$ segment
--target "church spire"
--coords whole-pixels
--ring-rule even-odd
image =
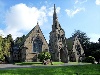
[[[54,3],[54,13],[56,13],[56,8]]]
[[[56,8],[54,3],[54,8],[53,19],[53,24],[57,19]]]

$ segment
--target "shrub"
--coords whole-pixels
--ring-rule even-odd
[[[91,56],[89,56],[85,58],[85,62],[90,63],[94,63],[95,62],[95,58]]]
[[[47,60],[45,59],[50,59],[51,57],[50,53],[48,52],[43,52],[39,54],[38,55],[38,59],[40,59],[40,61]]]

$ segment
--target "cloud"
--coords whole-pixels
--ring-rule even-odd
[[[77,4],[79,1],[80,0],[75,0],[75,4]]]
[[[0,36],[3,36],[4,38],[4,34],[3,30],[0,29]]]
[[[75,4],[79,4],[77,3],[82,4],[88,1],[86,0],[75,0]]]
[[[47,13],[49,14],[47,15],[52,17],[53,16],[54,8],[55,7],[50,7],[48,11],[50,11]],[[57,7],[56,10],[57,14],[61,13],[60,12],[60,7]]]
[[[49,40],[46,39],[47,43],[49,43]]]
[[[7,12],[5,18],[5,23],[7,27],[1,32],[5,33],[5,35],[8,34],[12,34],[14,38],[18,36],[20,36],[24,33],[21,31],[28,31],[32,29],[37,23],[38,20],[39,24],[39,25],[43,25],[44,22],[47,22],[47,16],[46,12],[47,14],[46,8],[47,7],[43,6],[39,9],[38,9],[35,7],[29,7],[25,4],[21,3],[22,4],[17,4],[11,7],[10,8]]]
[[[45,6],[40,7],[40,9],[39,9],[35,7],[25,5],[27,4],[19,3],[21,4],[17,4],[15,5],[10,7],[7,11],[5,16],[5,20],[4,22],[6,26],[6,28],[4,29],[0,29],[0,34],[3,34],[5,36],[9,34],[13,34],[12,35],[15,40],[16,37],[20,37],[21,36],[25,33],[30,31],[37,23],[38,20],[39,24],[39,25],[43,25],[44,23],[48,21],[48,17],[51,17],[51,14],[53,14],[53,7],[48,7],[48,8]],[[60,11],[60,7],[57,7],[57,10],[56,10],[58,14]]]
[[[96,2],[96,5],[100,5],[100,0],[96,0],[95,4]]]
[[[73,10],[71,9],[72,10],[68,9],[65,10],[68,16],[71,17],[72,17],[76,14],[82,11],[85,11],[85,8],[78,8]]]
[[[90,40],[92,42],[98,42],[99,37],[100,39],[100,34],[92,33],[93,34],[89,34]]]

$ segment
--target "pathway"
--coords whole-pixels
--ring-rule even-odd
[[[79,63],[75,64],[71,63],[65,63],[62,65],[44,65],[40,66],[28,65],[19,65],[7,64],[0,64],[0,70],[5,69],[9,69],[22,68],[33,68],[33,67],[35,68],[40,67],[38,68],[42,67],[41,68],[50,66],[48,67],[51,67],[61,66],[65,66],[78,65],[86,65],[86,63]]]

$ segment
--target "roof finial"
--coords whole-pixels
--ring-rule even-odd
[[[37,20],[37,24],[38,26],[38,22]]]

